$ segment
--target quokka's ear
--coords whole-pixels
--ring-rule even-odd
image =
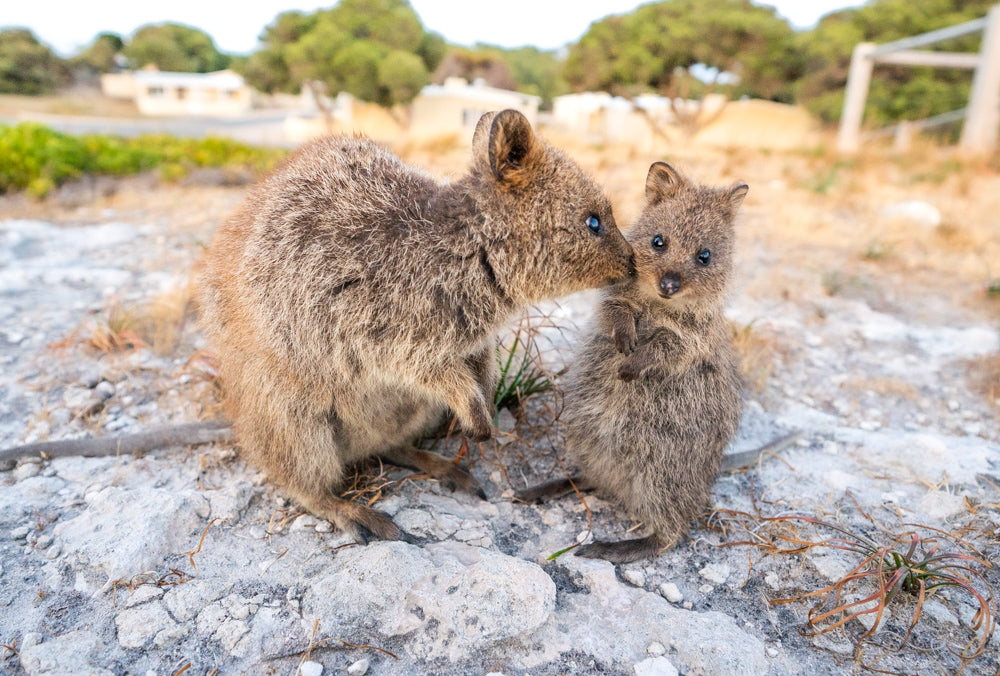
[[[525,116],[516,110],[508,109],[495,113],[489,122],[488,153],[489,166],[495,178],[500,182],[516,188],[527,182],[531,174],[531,162],[536,145],[534,133],[529,122]],[[477,135],[486,118],[484,115],[477,127]]]
[[[488,146],[491,126],[493,121],[497,114],[497,111],[491,111],[482,115],[478,122],[473,136],[472,147],[474,156],[477,160],[480,158],[488,159]]]
[[[654,205],[673,196],[687,181],[680,173],[667,163],[661,162],[655,162],[650,166],[645,185],[645,194],[648,205]]]
[[[741,206],[749,190],[749,186],[744,183],[739,183],[724,192],[725,197],[724,198],[728,203],[734,215],[737,212]]]

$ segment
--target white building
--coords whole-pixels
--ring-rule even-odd
[[[181,73],[144,70],[103,75],[101,79],[103,93],[114,98],[130,98],[135,101],[141,114],[154,116],[209,116],[226,117],[243,115],[252,108],[252,92],[240,75],[227,70],[210,73]]]
[[[487,86],[482,80],[477,80],[470,85],[465,79],[456,77],[447,79],[443,85],[429,85],[424,87],[412,103],[410,128],[415,134],[431,136],[458,133],[470,139],[481,116],[486,112],[513,108],[524,114],[533,126],[537,125],[541,97]]]

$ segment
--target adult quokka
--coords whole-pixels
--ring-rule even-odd
[[[474,131],[472,164],[465,177],[442,185],[366,138],[335,136],[307,144],[252,190],[237,213],[221,229],[209,251],[199,286],[203,323],[217,351],[219,373],[226,391],[227,411],[246,456],[309,511],[363,540],[368,533],[391,540],[404,535],[386,515],[336,496],[347,466],[373,455],[423,471],[451,485],[482,493],[472,476],[443,457],[414,448],[410,443],[450,407],[470,439],[483,440],[491,437],[496,370],[494,352],[497,334],[512,316],[537,301],[619,281],[634,271],[631,249],[616,226],[609,201],[598,186],[570,159],[535,136],[527,119],[513,109],[484,115]]]
[[[598,310],[596,325],[575,358],[565,385],[565,405],[560,419],[564,426],[567,450],[581,469],[578,486],[593,489],[624,506],[628,513],[652,532],[646,537],[615,542],[597,542],[576,548],[576,555],[626,562],[654,556],[673,543],[708,502],[710,488],[716,477],[724,450],[736,432],[742,413],[741,383],[723,307],[733,264],[734,218],[749,188],[744,183],[727,188],[711,188],[692,183],[667,164],[653,163],[646,178],[646,206],[627,236],[635,251],[637,275],[606,290]],[[566,491],[567,480],[519,492],[518,498],[531,502]]]

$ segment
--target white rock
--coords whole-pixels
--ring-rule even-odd
[[[657,642],[653,642],[648,645],[646,649],[646,653],[650,655],[655,657],[664,655],[666,653],[666,649],[662,643]]]
[[[319,562],[303,598],[303,616],[318,618],[322,626],[354,626],[377,627],[387,637],[413,633],[406,641],[406,652],[422,659],[458,660],[470,652],[484,650],[539,627],[552,613],[555,603],[555,584],[536,564],[454,542],[432,544],[423,549],[398,542],[379,542],[338,552],[335,566]]]
[[[126,601],[126,608],[133,607],[155,599],[159,599],[164,595],[164,590],[160,587],[151,584],[147,585],[144,584],[137,587],[130,595]]]
[[[159,569],[166,556],[196,549],[204,525],[203,518],[209,515],[209,503],[198,492],[157,489],[132,489],[109,487],[86,495],[87,509],[77,517],[59,523],[53,530],[68,552],[85,552],[92,565],[101,566],[110,579],[128,579],[137,572]]]
[[[329,521],[325,520],[319,520],[315,527],[315,531],[318,533],[329,533],[333,531],[333,525]]]
[[[627,568],[622,571],[623,580],[636,587],[644,587],[646,582],[646,575],[640,570],[631,568]]]
[[[13,477],[16,481],[20,481],[37,476],[40,473],[41,469],[40,465],[36,463],[22,463],[15,468],[12,473]]]
[[[299,668],[299,674],[302,676],[321,676],[323,672],[323,665],[314,661],[304,661]]]
[[[291,531],[300,531],[314,528],[318,522],[318,518],[311,514],[302,514],[293,521],[291,527]]]
[[[183,625],[175,625],[162,630],[156,634],[153,640],[153,644],[158,647],[165,647],[176,643],[189,635],[191,631],[190,627]]]
[[[119,613],[115,618],[119,643],[126,648],[141,648],[160,631],[175,626],[175,623],[160,603],[152,602],[135,608],[127,609]]]
[[[352,676],[364,676],[369,670],[370,663],[368,658],[363,658],[348,666],[347,672]]]
[[[728,565],[719,563],[713,563],[705,566],[699,571],[699,575],[707,580],[716,584],[724,584],[731,574],[731,569]]]
[[[766,653],[768,656],[773,658],[778,656],[779,652],[776,648],[772,647],[768,647],[766,650]]]
[[[892,219],[910,222],[916,225],[932,228],[939,226],[943,220],[940,211],[928,202],[917,200],[908,200],[883,207],[880,211],[880,215],[886,219]]]
[[[205,608],[222,597],[232,583],[216,578],[198,578],[179,585],[174,585],[165,596],[163,602],[174,618],[183,622],[194,618]]]
[[[18,540],[25,539],[30,531],[31,529],[27,526],[21,526],[11,531],[10,534],[11,539]]]
[[[968,513],[968,509],[962,496],[956,495],[940,490],[933,490],[922,496],[917,505],[917,512],[924,518],[934,519],[940,521],[944,521],[955,516]]]
[[[636,676],[677,676],[679,672],[675,666],[666,657],[660,656],[648,658],[637,663],[633,667]]]
[[[684,600],[684,596],[675,583],[670,582],[666,583],[662,583],[659,587],[659,593],[671,603],[676,604],[681,602]]]
[[[93,665],[107,648],[95,633],[84,631],[74,631],[43,642],[40,634],[31,634],[32,640],[26,634],[18,655],[21,667],[30,676],[112,676],[113,672]]]
[[[214,634],[214,638],[216,638],[227,652],[233,651],[240,639],[249,632],[249,626],[245,621],[232,619],[226,619]]]
[[[709,594],[714,591],[714,586],[710,584],[706,584],[698,587],[698,592],[705,595]]]

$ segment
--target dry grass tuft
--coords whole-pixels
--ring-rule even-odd
[[[134,310],[124,308],[118,300],[114,299],[108,305],[103,315],[97,318],[91,329],[87,344],[105,353],[125,352],[145,347],[146,344],[139,335],[140,319]]]
[[[192,317],[192,286],[190,283],[172,289],[153,298],[144,308],[139,316],[139,333],[157,354],[164,355],[169,354],[176,349],[185,324]]]
[[[748,539],[725,543],[721,546],[752,546],[768,554],[799,555],[825,548],[846,552],[854,561],[854,567],[830,585],[784,598],[770,600],[771,606],[813,600],[805,623],[798,629],[803,636],[812,637],[836,631],[853,632],[857,659],[863,667],[876,671],[873,663],[864,664],[863,653],[868,646],[884,648],[883,655],[907,648],[920,649],[911,640],[920,624],[926,601],[938,595],[946,602],[957,603],[959,598],[973,607],[974,613],[964,628],[969,639],[961,647],[948,646],[948,650],[958,659],[961,671],[973,660],[983,655],[995,629],[994,593],[985,571],[994,568],[988,558],[959,535],[928,526],[903,523],[904,531],[892,532],[873,523],[881,536],[869,536],[857,530],[809,516],[795,515],[764,517],[728,510],[717,510],[710,518],[710,524],[728,534],[729,530],[740,530]],[[876,632],[888,621],[890,605],[896,618],[909,618],[902,625],[875,638]],[[854,621],[866,628],[861,632]],[[892,645],[892,635],[900,640]]]

